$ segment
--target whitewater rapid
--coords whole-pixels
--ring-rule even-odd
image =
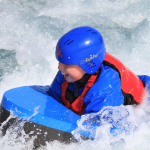
[[[53,80],[58,70],[57,66],[58,64],[55,58],[55,47],[59,38],[65,33],[73,28],[80,26],[90,26],[97,29],[103,36],[106,46],[106,50],[121,61],[137,75],[150,75],[150,4],[150,0],[71,0],[36,0],[32,1],[28,0],[19,0],[15,1],[11,0],[0,0],[0,97],[2,98],[4,92],[12,88],[28,85],[49,85]],[[93,141],[81,141],[77,144],[73,143],[69,145],[64,145],[57,141],[47,143],[47,146],[38,148],[43,150],[58,149],[73,150],[77,149],[82,150],[96,150],[101,149],[114,150],[139,149],[146,150],[150,148],[150,123],[149,108],[147,104],[147,100],[145,97],[145,101],[139,106],[137,108],[127,107],[127,109],[130,113],[129,121],[138,129],[128,135],[122,135],[114,139],[111,136],[107,131],[108,126],[104,124],[103,128],[98,129],[97,133],[103,130],[104,132],[101,139],[98,138]],[[1,149],[6,149],[27,150],[32,148],[32,138],[28,143],[24,143],[24,137],[28,135],[23,136],[20,141],[17,141],[13,132],[9,132],[5,137],[0,139],[0,145]]]

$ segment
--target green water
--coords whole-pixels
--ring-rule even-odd
[[[17,67],[18,65],[15,57],[16,53],[14,50],[10,51],[11,50],[0,49],[0,80],[2,80],[3,75],[8,73],[12,73]]]

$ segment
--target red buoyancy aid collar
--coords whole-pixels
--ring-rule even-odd
[[[74,112],[78,114],[78,115],[82,115],[84,112],[84,98],[86,94],[92,85],[94,84],[97,77],[97,73],[96,75],[91,75],[91,76],[88,81],[81,95],[71,104],[69,102],[65,97],[65,94],[68,86],[68,82],[65,80],[62,84],[61,92],[62,94],[62,99],[66,107],[70,109]]]

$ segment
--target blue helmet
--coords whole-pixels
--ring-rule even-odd
[[[91,74],[95,73],[98,70],[104,59],[106,54],[106,50],[103,39],[100,33],[95,29],[91,27],[79,27],[74,29],[73,29],[61,37],[58,42],[56,48],[56,57],[58,61],[64,64],[73,65],[79,65],[86,73]]]

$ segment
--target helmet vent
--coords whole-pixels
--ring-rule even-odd
[[[99,38],[99,40],[100,40],[102,44],[104,44],[102,38]]]
[[[96,64],[92,61],[89,62],[84,65],[88,65],[86,66],[90,69],[96,66]]]
[[[98,34],[96,32],[92,32],[94,34]]]
[[[97,34],[96,32],[92,32],[90,33]],[[91,31],[93,30],[87,30],[87,32]]]
[[[69,40],[69,39],[63,44],[65,45]]]
[[[67,44],[68,45],[72,43],[73,41],[74,40],[70,41],[69,38],[64,44],[64,45]],[[69,43],[68,44],[68,42],[69,42]]]
[[[67,45],[71,44],[73,41],[74,40],[70,41]]]

